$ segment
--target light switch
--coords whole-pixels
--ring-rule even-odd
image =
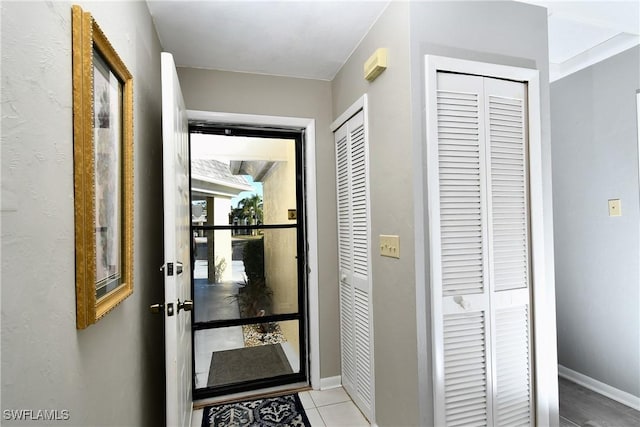
[[[621,216],[621,200],[619,199],[609,199],[608,202],[609,212],[609,216]]]
[[[380,235],[379,237],[380,255],[383,256],[396,258],[400,258],[399,245],[399,236],[395,235]]]

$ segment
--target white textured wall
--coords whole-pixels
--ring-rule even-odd
[[[162,299],[162,276],[158,269],[162,261],[162,222],[159,43],[145,2],[78,2],[93,15],[134,76],[135,192],[134,247],[134,294],[96,324],[81,332],[75,328],[74,206],[73,175],[71,28],[71,2],[31,2],[1,2],[1,13],[2,217],[1,244],[2,278],[1,371],[2,409],[65,409],[70,411],[70,421],[61,424],[78,426],[161,425],[164,418],[164,405],[162,317],[153,318],[147,311],[148,305]]]
[[[551,84],[551,108],[554,186],[554,207],[558,320],[558,357],[561,365],[640,398],[640,231],[636,89],[640,89],[640,48],[636,47]],[[622,217],[608,217],[608,199],[621,198]]]

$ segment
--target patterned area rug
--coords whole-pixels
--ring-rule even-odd
[[[301,402],[297,394],[293,394],[276,397],[245,401],[219,405],[204,408],[203,415],[202,427],[302,427],[311,427]]]

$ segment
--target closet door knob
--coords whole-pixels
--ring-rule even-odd
[[[456,303],[462,308],[465,310],[467,310],[469,309],[471,305],[469,301],[465,300],[464,297],[460,296],[457,296],[453,299],[455,303]]]

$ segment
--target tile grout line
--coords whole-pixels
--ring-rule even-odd
[[[308,391],[308,395],[313,403],[317,413],[324,426],[327,427],[328,425],[321,412],[320,409],[332,406],[348,403],[354,403],[348,395],[347,396],[346,400],[326,404],[322,405],[318,405],[312,395],[311,391]]]
[[[345,400],[341,400],[336,402],[333,402],[322,405],[318,405],[313,397],[312,393],[310,392],[317,390],[309,390],[308,393],[310,397],[316,408],[318,408],[332,405],[340,403],[351,402],[353,402],[346,392],[345,390],[344,394],[345,392]],[[318,393],[322,393],[322,390],[319,390]],[[343,387],[338,387],[341,388]]]
[[[317,406],[316,408],[325,407],[333,406],[348,403],[352,403],[352,401],[350,400],[344,400],[346,401],[335,402],[327,404],[321,406]]]
[[[308,391],[307,393],[313,404],[314,405],[312,409],[315,409],[316,412],[320,418],[321,421],[324,427],[325,426],[326,427],[326,423],[319,410],[319,408],[313,398],[312,394]]]
[[[325,427],[327,426],[327,424],[318,408],[316,408],[316,410],[322,422]]]

